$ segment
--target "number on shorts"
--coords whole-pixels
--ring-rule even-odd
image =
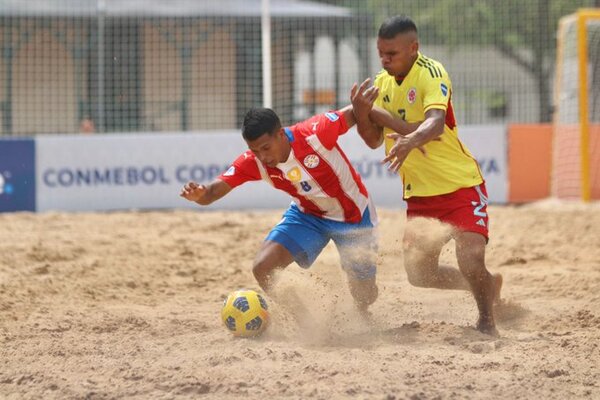
[[[474,215],[480,217],[486,217],[487,213],[483,211],[480,211],[488,204],[488,200],[487,198],[482,192],[479,186],[474,187],[478,193],[480,198],[480,202],[478,203],[474,201],[471,202],[474,207],[475,205],[474,211]]]

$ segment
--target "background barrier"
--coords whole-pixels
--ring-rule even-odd
[[[550,179],[552,156],[552,124],[516,124],[508,126],[509,162],[509,196],[508,201],[520,203],[545,198],[550,195]]]
[[[207,183],[219,175],[247,147],[238,131],[213,131],[193,133],[156,133],[92,135],[41,135],[32,140],[0,140],[0,170],[4,178],[4,193],[0,193],[0,211],[29,210],[46,211],[51,210],[77,211],[139,209],[183,208],[196,206],[179,197],[181,186],[189,180]],[[478,159],[487,182],[491,202],[504,204],[507,200],[506,128],[501,125],[464,126],[460,132],[461,138]],[[378,206],[403,207],[401,180],[395,174],[390,174],[380,162],[383,157],[383,149],[369,150],[353,128],[339,140],[341,145],[360,174]],[[266,182],[252,182],[237,188],[225,198],[208,207],[214,209],[284,208],[291,200],[284,193],[266,188]]]

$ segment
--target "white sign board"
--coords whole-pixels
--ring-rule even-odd
[[[246,147],[240,133],[224,132],[191,133],[116,134],[91,136],[38,136],[36,147],[37,210],[70,210],[74,211],[95,210],[178,208],[200,207],[178,196],[182,186],[189,180],[207,184],[220,174]],[[269,189],[263,182],[251,182],[237,189],[220,201],[208,207],[229,209],[246,208],[284,208],[291,200],[284,194]]]
[[[200,207],[179,197],[181,186],[190,180],[207,184],[224,171],[239,154],[246,150],[246,145],[239,132],[116,134],[89,136],[40,136],[36,138],[37,211],[56,210],[81,211],[127,209],[147,209]],[[388,172],[380,162],[383,157],[383,148],[371,150],[362,141],[353,128],[340,139],[340,144],[359,173],[378,206],[402,207],[402,185],[399,177]],[[461,137],[482,164],[482,171],[488,183],[488,191],[492,202],[506,202],[506,141],[504,127],[466,127],[461,129]],[[223,199],[208,207],[214,209],[234,209],[285,208],[291,200],[285,193],[275,190],[263,182],[251,182],[235,189]]]
[[[503,125],[470,125],[468,126],[459,127],[459,138],[467,147],[478,161],[481,171],[486,182],[486,186],[490,203],[498,203],[503,204],[508,201],[508,153],[506,127]]]

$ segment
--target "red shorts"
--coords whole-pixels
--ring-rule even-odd
[[[488,205],[487,193],[484,182],[480,185],[468,188],[463,188],[451,193],[441,195],[425,197],[411,197],[406,200],[407,204],[407,219],[419,217],[432,218],[451,225],[462,231],[480,233],[488,240],[488,224],[487,203]]]

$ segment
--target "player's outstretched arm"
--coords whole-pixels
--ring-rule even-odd
[[[208,185],[201,185],[195,182],[190,181],[184,185],[180,193],[180,196],[188,200],[201,205],[208,205],[223,197],[233,189],[225,182],[219,179],[216,179]]]
[[[407,122],[401,118],[395,116],[386,110],[378,106],[374,106],[370,112],[369,117],[373,122],[379,126],[386,127],[402,135],[407,135],[415,131],[421,124],[421,122],[413,123]]]
[[[395,141],[387,156],[383,159],[382,163],[390,163],[387,168],[391,171],[396,172],[400,167],[412,149],[418,148],[433,140],[438,140],[439,136],[443,134],[445,121],[445,111],[440,109],[431,109],[425,113],[425,121],[413,132],[405,136],[396,133],[388,134],[387,137]]]

